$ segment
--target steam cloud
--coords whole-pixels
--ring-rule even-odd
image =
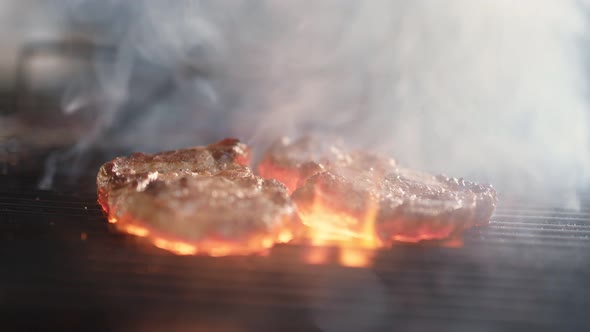
[[[63,100],[68,112],[83,111],[89,103],[100,112],[96,129],[76,149],[99,144],[119,144],[131,150],[151,151],[205,143],[227,136],[236,136],[261,149],[279,136],[316,132],[342,136],[355,145],[387,152],[407,166],[492,183],[507,196],[533,196],[565,206],[576,206],[576,187],[587,180],[589,166],[586,63],[583,57],[587,30],[584,4],[574,1],[537,0],[528,2],[504,0],[400,1],[391,0],[253,1],[100,1],[79,0],[66,2],[70,20],[93,28],[95,40],[116,46],[112,56],[96,58],[95,75],[75,84]]]

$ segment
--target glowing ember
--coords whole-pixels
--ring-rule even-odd
[[[304,260],[305,259],[305,263],[312,264],[323,264],[327,263],[328,259],[328,249],[324,247],[312,247],[307,250]]]
[[[149,232],[146,228],[138,226],[132,225],[128,225],[125,227],[125,231],[130,234],[133,235],[140,237],[146,237],[148,234],[149,236]]]
[[[286,243],[290,242],[293,238],[293,235],[291,231],[285,230],[281,232],[280,232],[278,236],[278,242],[281,243]]]
[[[341,265],[351,267],[364,267],[370,265],[372,257],[375,252],[360,249],[348,248],[341,248],[340,253],[339,261]]]
[[[416,243],[422,241],[429,240],[433,240],[443,238],[449,234],[446,233],[438,234],[426,231],[426,232],[419,233],[415,236],[394,235],[392,238],[395,241],[401,242]]]
[[[219,246],[212,248],[209,250],[209,254],[214,257],[220,257],[229,255],[232,252],[231,247],[227,246]]]
[[[451,238],[447,240],[442,243],[442,246],[450,248],[459,248],[463,247],[464,241],[463,243],[463,239],[459,237],[454,237],[456,238]]]
[[[360,267],[369,265],[372,254],[371,249],[380,248],[382,244],[375,231],[375,224],[378,206],[374,200],[367,200],[364,213],[357,215],[341,210],[335,210],[329,203],[324,200],[324,196],[318,192],[313,198],[311,202],[299,205],[299,215],[304,225],[308,227],[306,236],[313,246],[337,246],[340,250],[340,263],[345,266]],[[317,264],[324,263],[327,256],[320,251],[311,252],[307,261]]]
[[[196,247],[186,243],[166,240],[161,238],[155,238],[153,242],[156,247],[167,250],[179,255],[193,255],[197,253]]]
[[[313,198],[310,204],[298,204],[299,215],[303,224],[309,227],[308,236],[313,244],[318,245],[322,245],[334,243],[341,244],[347,244],[364,248],[375,248],[379,247],[381,242],[375,233],[375,223],[378,206],[373,200],[367,200],[365,211],[359,215],[350,213],[343,210],[335,210],[330,203],[326,202],[323,195],[318,192]]]
[[[272,247],[274,243],[273,242],[271,238],[265,238],[262,242],[262,246],[266,249],[268,249]]]
[[[108,221],[118,230],[128,234],[142,238],[150,242],[157,247],[179,255],[187,255],[204,254],[214,257],[218,257],[232,255],[248,255],[253,254],[266,255],[271,248],[277,243],[286,243],[291,242],[294,238],[293,232],[289,229],[279,229],[271,235],[261,236],[254,236],[239,243],[235,243],[216,239],[204,239],[193,243],[159,231],[151,228],[139,220],[134,219],[128,214],[118,217],[108,216]]]

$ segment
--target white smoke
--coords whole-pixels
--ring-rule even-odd
[[[588,155],[587,74],[583,47],[588,28],[583,5],[573,0],[512,1],[508,0],[417,0],[225,1],[109,1],[102,7],[99,38],[117,44],[115,63],[97,62],[96,84],[85,84],[100,91],[102,119],[97,126],[96,135],[84,143],[103,142],[106,136],[135,150],[153,150],[205,143],[227,135],[236,136],[261,148],[282,134],[299,135],[313,131],[340,135],[361,146],[382,150],[409,166],[492,183],[507,196],[534,196],[539,199],[552,199],[554,204],[576,206],[575,189],[586,181],[590,162]],[[88,20],[87,0],[68,1],[73,18]],[[126,111],[136,114],[117,131],[112,129]],[[71,109],[75,97],[65,101]],[[97,95],[82,91],[73,95]],[[162,85],[168,93],[158,94]]]

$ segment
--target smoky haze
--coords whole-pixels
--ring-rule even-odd
[[[530,196],[575,208],[577,186],[587,180],[589,162],[588,153],[587,72],[583,55],[587,26],[583,5],[576,1],[451,0],[447,1],[413,0],[229,1],[91,1],[59,1],[67,15],[64,27],[80,26],[92,32],[94,40],[115,46],[112,55],[95,58],[94,74],[75,81],[64,96],[63,105],[66,112],[83,112],[92,109],[100,114],[96,126],[69,155],[81,153],[90,146],[116,144],[130,150],[154,151],[206,143],[232,135],[252,144],[259,151],[282,135],[298,136],[308,133],[342,136],[351,144],[388,153],[406,166],[491,183],[505,196]]]

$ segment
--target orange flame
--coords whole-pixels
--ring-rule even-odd
[[[361,216],[356,216],[352,213],[335,209],[321,199],[322,195],[314,195],[313,202],[300,207],[299,214],[303,224],[308,227],[307,235],[312,245],[319,246],[335,246],[339,248],[339,263],[345,266],[356,267],[363,267],[369,265],[373,254],[372,250],[383,246],[375,231],[375,223],[379,204],[373,200],[367,200],[365,212]],[[306,258],[306,262],[313,264],[319,264],[326,263],[327,255],[325,251],[317,250],[311,250]]]
[[[132,225],[129,225],[125,226],[125,231],[130,234],[133,235],[140,237],[146,237],[148,234],[149,236],[149,230],[146,229],[146,228],[139,226]]]
[[[373,251],[369,251],[360,249],[342,247],[344,248],[340,248],[340,252],[339,263],[344,266],[353,267],[364,267],[370,265],[372,257],[374,253]]]
[[[328,260],[328,249],[324,247],[312,247],[308,249],[304,258],[305,262],[309,264],[319,265],[320,264],[325,264]]]
[[[287,243],[294,239],[294,233],[289,229],[280,229],[269,235],[261,236],[254,236],[239,243],[214,239],[209,239],[198,241],[188,241],[154,229],[139,220],[135,219],[129,215],[115,217],[115,213],[112,208],[107,219],[109,223],[113,225],[116,229],[125,233],[145,239],[157,247],[179,255],[194,255],[198,253],[206,254],[215,257],[232,255],[267,254],[269,249],[273,247],[275,243]]]
[[[193,255],[197,253],[197,250],[195,246],[186,243],[175,241],[171,241],[161,238],[155,238],[153,242],[156,247],[170,251],[179,255]]]

